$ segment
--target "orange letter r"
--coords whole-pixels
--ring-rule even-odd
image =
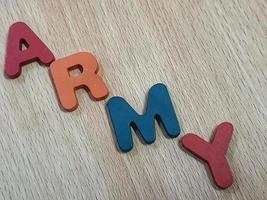
[[[74,111],[78,106],[78,102],[75,94],[75,90],[80,88],[84,88],[89,90],[91,94],[96,100],[100,100],[106,98],[109,92],[105,84],[100,76],[96,74],[98,70],[98,64],[95,57],[88,53],[84,52],[80,52],[57,60],[52,63],[50,67],[51,69],[51,73],[54,83],[59,99],[60,103],[65,110],[70,111]],[[74,69],[79,67],[81,71],[81,74],[74,76],[70,76],[69,71]]]

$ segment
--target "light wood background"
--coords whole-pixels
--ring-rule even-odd
[[[267,0],[127,0],[115,1],[93,0],[25,0],[0,0],[0,25],[0,61],[2,68],[0,82],[0,199],[36,200],[41,199],[60,199],[64,200],[85,199],[161,199],[267,199],[267,29]],[[97,102],[91,100],[83,89],[77,92],[80,106],[76,111],[69,113],[60,110],[49,72],[49,68],[34,63],[23,67],[22,75],[14,80],[5,78],[3,72],[7,34],[9,26],[16,21],[25,21],[53,52],[57,59],[81,51],[87,51],[95,55],[100,65],[100,73],[110,90],[109,98],[116,95],[124,97],[139,113],[143,111],[147,92],[151,86],[159,82],[166,84],[171,95],[182,129],[180,136],[174,139],[165,138],[157,125],[157,141],[151,145],[143,145],[134,133],[134,149],[128,153],[118,152],[106,111],[106,103],[108,99]],[[224,121],[229,121],[234,124],[235,130],[227,157],[234,175],[234,184],[230,189],[220,190],[214,186],[203,163],[184,151],[180,146],[180,138],[188,132],[198,133],[204,139],[209,140],[216,125]]]

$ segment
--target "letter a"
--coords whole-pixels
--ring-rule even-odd
[[[89,90],[92,95],[96,100],[100,100],[106,98],[109,93],[107,88],[105,84],[100,76],[96,74],[98,69],[98,64],[94,56],[88,53],[84,52],[79,53],[75,54],[57,60],[52,63],[50,67],[51,73],[58,96],[61,104],[64,109],[68,111],[74,111],[78,106],[78,102],[75,93],[75,89],[84,88]],[[81,69],[81,74],[76,76],[70,76],[69,71],[74,69],[77,68]]]
[[[5,63],[5,74],[10,78],[17,78],[21,73],[21,69],[22,65],[25,65],[37,61],[45,65],[49,65],[54,59],[52,52],[48,48],[29,27],[25,23],[21,22],[17,22],[12,25],[9,29],[7,44],[7,47]],[[22,51],[22,46],[24,43],[28,48]]]
[[[155,118],[159,119],[162,123],[167,135],[172,138],[177,137],[180,133],[180,127],[167,89],[165,85],[161,84],[155,84],[150,90],[148,96],[146,112],[142,115],[139,115],[123,98],[119,97],[113,97],[108,101],[107,105],[113,127],[119,148],[123,151],[126,152],[131,150],[133,146],[133,142],[131,132],[131,126],[135,125],[140,133],[141,137],[146,143],[150,144],[154,142],[156,138],[155,129]]]

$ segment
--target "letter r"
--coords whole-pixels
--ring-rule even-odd
[[[123,98],[119,97],[113,97],[108,101],[107,105],[113,127],[119,148],[123,151],[126,152],[131,150],[133,146],[133,142],[131,132],[131,126],[135,125],[137,127],[140,134],[142,138],[146,143],[150,144],[154,142],[156,138],[155,129],[155,123],[154,121],[156,117],[161,121],[166,132],[168,136],[173,138],[178,136],[180,133],[180,127],[166,86],[162,84],[155,84],[150,90],[148,96],[146,112],[143,115],[139,115]]]
[[[79,52],[81,53],[74,54],[57,60],[52,63],[50,67],[51,73],[54,83],[59,99],[60,103],[65,110],[70,111],[75,110],[78,106],[78,102],[75,94],[75,90],[80,88],[84,88],[89,90],[91,94],[96,100],[100,100],[108,96],[108,90],[105,84],[100,76],[96,74],[98,70],[98,64],[94,56],[86,52]],[[74,76],[69,76],[69,71],[77,67],[81,67],[81,74]]]

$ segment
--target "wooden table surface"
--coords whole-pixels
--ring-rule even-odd
[[[41,199],[60,199],[64,200],[85,199],[161,199],[266,199],[267,193],[267,0],[261,0],[124,0],[120,1],[88,0],[26,0],[0,0],[1,23],[0,40],[0,61],[2,68],[0,80],[0,199],[36,200]],[[101,101],[92,101],[85,90],[77,91],[80,106],[73,112],[65,112],[60,109],[55,91],[49,73],[49,68],[35,63],[23,67],[22,75],[16,79],[6,79],[3,72],[7,36],[9,26],[16,21],[22,21],[28,24],[53,52],[57,59],[81,51],[86,51],[95,55],[100,65],[100,74],[110,90],[109,98]],[[122,153],[117,150],[106,110],[106,103],[111,96],[122,96],[140,113],[146,105],[146,94],[151,86],[160,82],[166,84],[171,96],[182,128],[180,136],[174,139],[166,138],[157,124],[157,141],[152,145],[143,145],[134,133],[134,149],[128,153]],[[228,121],[234,124],[234,133],[227,156],[234,178],[234,184],[226,190],[220,190],[214,186],[204,163],[193,157],[181,148],[180,139],[187,133],[193,132],[205,139],[209,140],[216,125],[224,121]]]

